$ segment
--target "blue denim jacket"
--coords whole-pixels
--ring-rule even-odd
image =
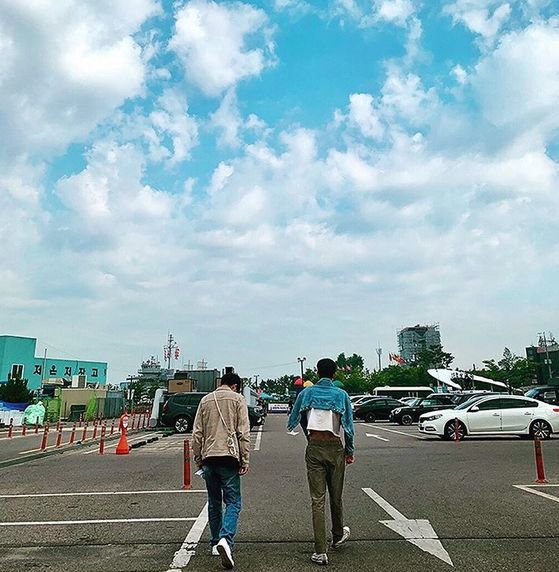
[[[345,443],[345,455],[353,455],[354,451],[354,435],[353,416],[351,404],[348,394],[343,390],[333,385],[332,379],[327,378],[322,378],[313,386],[306,388],[299,394],[289,417],[287,427],[288,431],[293,431],[299,423],[308,439],[307,426],[307,417],[306,412],[312,408],[324,410],[330,410],[340,414],[341,424],[344,431]]]

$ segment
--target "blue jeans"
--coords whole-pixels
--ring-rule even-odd
[[[232,548],[234,544],[233,540],[237,530],[238,519],[241,509],[241,498],[240,477],[237,470],[230,467],[211,464],[204,466],[204,477],[208,494],[208,514],[212,546],[216,545],[224,537]],[[222,511],[222,503],[225,503],[225,512]]]

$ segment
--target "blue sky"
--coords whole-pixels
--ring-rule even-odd
[[[180,363],[206,358],[212,368],[232,364],[245,376],[296,372],[298,355],[312,360],[344,351],[361,353],[373,368],[377,341],[387,354],[396,350],[396,330],[417,323],[440,323],[443,343],[462,368],[500,355],[506,345],[520,355],[542,329],[553,331],[557,322],[557,234],[559,119],[559,8],[549,0],[263,0],[256,2],[117,0],[85,3],[74,0],[22,2],[7,0],[0,5],[0,236],[5,247],[0,252],[1,333],[34,336],[77,357],[109,361],[109,378],[116,383],[152,354],[159,355],[169,329],[183,348]]]

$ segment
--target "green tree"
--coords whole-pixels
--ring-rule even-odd
[[[338,368],[344,370],[357,368],[364,369],[364,361],[363,357],[357,354],[353,353],[350,357],[346,357],[345,353],[341,353],[336,360],[336,364]]]
[[[293,391],[293,386],[295,379],[299,376],[291,375],[284,375],[274,379],[269,379],[261,381],[259,385],[261,389],[267,393],[272,394],[277,394],[283,396],[287,396],[292,389]]]
[[[500,381],[507,384],[509,390],[532,384],[537,377],[537,371],[538,365],[526,359],[514,354],[509,348],[505,347],[503,353],[503,357],[498,361],[491,359],[483,361],[484,367],[479,373],[483,376],[496,381]]]
[[[426,349],[419,353],[417,360],[413,365],[425,368],[426,369],[433,368],[448,369],[454,360],[454,356],[450,353],[444,351],[442,345],[439,345]]]
[[[0,400],[12,403],[27,403],[31,401],[33,396],[31,392],[27,388],[28,380],[10,376],[8,379],[7,383],[0,385]]]

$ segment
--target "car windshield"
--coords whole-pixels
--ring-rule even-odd
[[[423,400],[420,398],[416,398],[412,400],[407,402],[407,406],[412,407],[417,406]]]
[[[541,391],[541,388],[535,388],[526,392],[525,395],[526,397],[535,398],[537,399]]]
[[[472,397],[466,401],[462,403],[455,408],[457,410],[462,410],[466,409],[472,405],[472,404],[486,396],[487,395],[477,395]]]

